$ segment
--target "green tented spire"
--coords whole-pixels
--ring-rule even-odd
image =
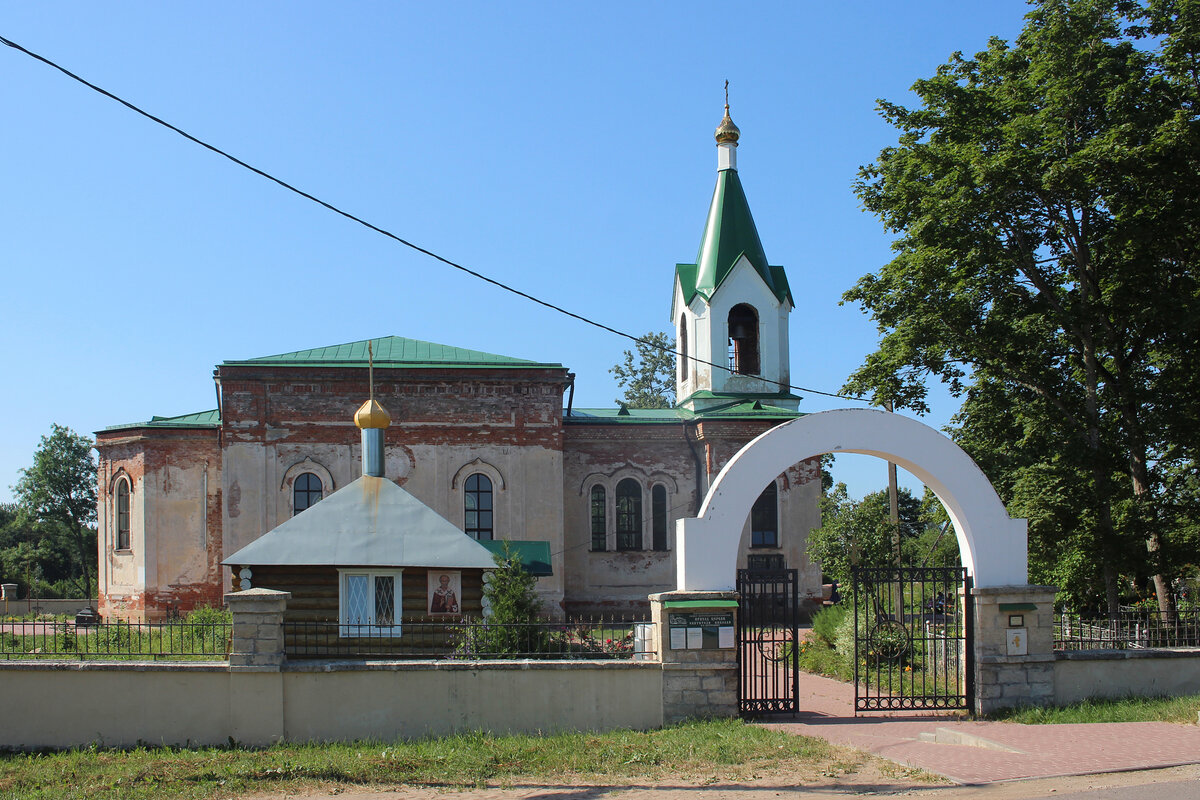
[[[709,297],[724,280],[743,254],[774,293],[782,300],[786,295],[776,286],[741,184],[736,170],[731,168],[719,171],[718,178],[697,257],[696,290]]]
[[[691,265],[677,264],[677,273],[684,292],[685,302],[689,302],[697,293],[709,301],[743,254],[778,300],[792,302],[789,288],[782,267],[770,267],[762,246],[736,167],[735,151],[740,133],[730,118],[727,104],[725,116],[715,134],[719,151],[719,172],[696,262]]]

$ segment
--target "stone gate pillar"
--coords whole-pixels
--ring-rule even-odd
[[[984,714],[1000,709],[1025,705],[1040,706],[1052,704],[1055,696],[1053,636],[1055,586],[1001,586],[972,589],[970,600],[974,602],[975,624],[975,713]]]
[[[737,593],[732,591],[676,591],[649,595],[657,649],[663,672],[663,723],[669,724],[696,717],[735,717],[738,713],[738,678],[736,656]]]

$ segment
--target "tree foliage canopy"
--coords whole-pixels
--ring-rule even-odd
[[[808,554],[814,562],[820,563],[825,576],[848,586],[851,566],[888,566],[896,563],[895,530],[891,522],[889,496],[886,490],[874,492],[857,501],[849,498],[846,484],[839,483],[821,499],[822,526],[811,531],[808,538]],[[900,488],[897,495],[899,516],[900,559],[905,566],[943,566],[956,564],[958,560],[957,542],[941,504],[931,492],[919,501],[908,489]]]
[[[1196,398],[1200,340],[1200,183],[1195,180],[1200,161],[1200,1],[1046,0],[1035,5],[1015,43],[995,39],[971,59],[955,53],[934,75],[913,85],[921,105],[912,109],[881,100],[881,115],[900,131],[899,142],[861,170],[855,192],[897,237],[893,260],[845,294],[872,314],[884,336],[845,388],[924,413],[928,378],[935,375],[965,400],[957,438],[985,467],[1007,501],[1030,517],[1034,548],[1069,532],[1096,564],[1111,609],[1132,539],[1149,551],[1138,563],[1153,576],[1160,606],[1169,607],[1171,578],[1181,567],[1167,527],[1162,465],[1194,463],[1200,432]]]
[[[49,573],[55,564],[66,559],[72,571],[70,577],[86,597],[91,595],[93,568],[97,558],[96,521],[97,500],[96,487],[96,465],[91,453],[93,441],[55,423],[49,436],[42,437],[31,466],[21,471],[19,480],[13,488],[26,517],[16,519],[13,524],[39,527],[45,540],[39,544],[43,557],[40,562],[44,573]]]
[[[622,362],[611,368],[610,372],[617,378],[618,385],[625,388],[624,399],[614,401],[619,404],[623,403],[630,408],[668,408],[673,406],[675,401],[675,342],[666,332],[648,332],[635,344],[636,352],[628,350],[624,351]]]

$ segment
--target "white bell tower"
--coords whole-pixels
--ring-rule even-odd
[[[788,319],[794,305],[784,268],[768,264],[737,172],[736,157],[740,132],[730,117],[727,95],[724,116],[715,133],[718,151],[718,177],[695,264],[677,264],[671,318],[676,329],[677,350],[685,357],[677,359],[676,381],[678,404],[693,411],[701,411],[725,404],[753,401],[795,411],[800,398],[789,392],[790,374]]]

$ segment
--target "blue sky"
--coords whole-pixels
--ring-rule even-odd
[[[729,79],[732,116],[742,132],[738,167],[769,259],[786,267],[797,304],[791,327],[793,383],[834,392],[878,341],[874,327],[858,308],[838,303],[857,278],[888,261],[890,237],[851,193],[856,170],[897,138],[874,111],[877,97],[905,103],[913,80],[931,75],[954,51],[977,52],[991,35],[1015,38],[1027,6],[1014,0],[912,2],[667,3],[591,6],[563,3],[12,3],[0,18],[1,34],[284,180],[455,261],[631,334],[668,329],[673,264],[694,260],[717,169],[712,132],[721,118],[724,80]],[[211,369],[219,362],[384,335],[398,335],[565,365],[577,373],[576,406],[608,406],[619,392],[609,371],[628,343],[482,284],[303,200],[146,120],[11,48],[0,47],[4,212],[0,216],[1,317],[7,365],[0,405],[0,501],[54,421],[88,434],[104,426],[215,407]],[[841,457],[836,473],[856,495],[884,486],[885,466],[868,457]],[[944,426],[957,404],[941,394],[927,422]],[[814,411],[848,404],[807,394],[800,408]]]

